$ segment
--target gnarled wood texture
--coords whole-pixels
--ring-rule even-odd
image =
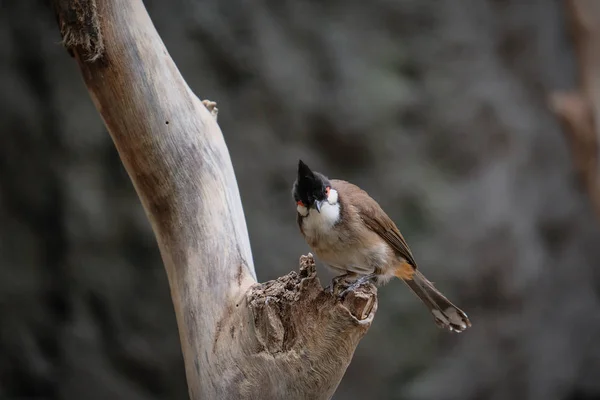
[[[356,346],[372,322],[376,308],[376,289],[369,285],[339,301],[338,297],[323,290],[316,277],[312,256],[303,257],[300,270],[266,284],[257,284],[244,215],[230,157],[216,118],[215,103],[201,101],[192,93],[168,53],[140,0],[54,0],[64,43],[77,60],[89,92],[107,127],[154,230],[168,277],[181,340],[191,399],[326,399],[332,396],[350,361]]]

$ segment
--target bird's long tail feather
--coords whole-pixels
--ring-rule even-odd
[[[433,285],[420,271],[416,270],[411,279],[402,279],[409,287],[429,309],[433,315],[438,326],[445,328],[451,331],[461,332],[471,326],[471,322],[465,313],[451,302],[440,292]]]

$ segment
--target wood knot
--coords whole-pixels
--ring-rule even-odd
[[[202,104],[206,107],[216,121],[218,118],[218,112],[217,103],[213,101],[206,99],[202,100]]]

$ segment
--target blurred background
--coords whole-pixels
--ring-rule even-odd
[[[399,225],[427,277],[472,317],[473,329],[456,336],[437,329],[425,307],[398,281],[380,289],[379,309],[373,325],[360,345],[334,399],[497,400],[600,400],[600,227],[588,199],[577,184],[568,146],[560,124],[548,106],[548,96],[557,89],[570,89],[576,85],[577,66],[562,0],[405,0],[341,1],[145,0],[150,15],[185,78],[199,97],[218,101],[219,121],[229,147],[245,207],[258,280],[267,281],[297,268],[299,256],[309,251],[298,231],[291,193],[298,157],[328,176],[350,180],[368,191]],[[0,399],[187,399],[182,357],[167,281],[151,229],[102,121],[92,103],[74,61],[61,46],[55,19],[47,2],[0,0],[0,359]],[[322,270],[324,286],[332,276]]]

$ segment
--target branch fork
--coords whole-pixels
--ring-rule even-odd
[[[361,286],[342,299],[322,288],[316,274],[314,259],[310,254],[301,258],[299,270],[267,283],[257,283],[244,214],[229,152],[218,124],[216,102],[201,101],[193,94],[174,63],[153,25],[141,0],[54,0],[59,26],[66,46],[77,62],[90,95],[107,128],[154,231],[168,278],[179,331],[190,399],[328,399],[332,397],[360,340],[370,327],[377,309],[376,288],[372,285]]]

